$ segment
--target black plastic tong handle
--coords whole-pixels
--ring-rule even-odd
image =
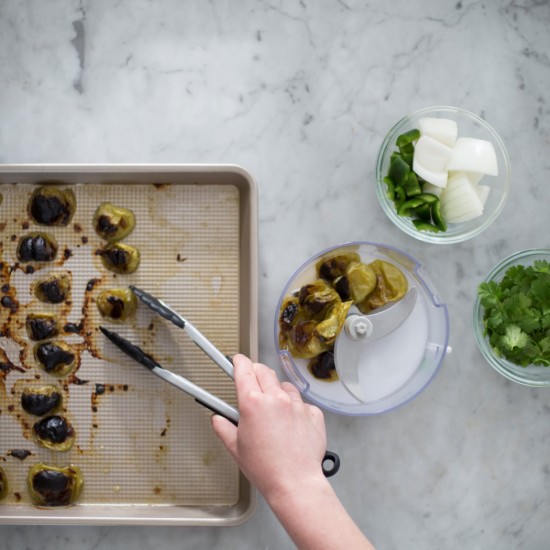
[[[340,460],[339,456],[335,453],[327,450],[323,458],[322,465],[322,470],[325,477],[330,477],[334,475],[339,471],[340,467]]]

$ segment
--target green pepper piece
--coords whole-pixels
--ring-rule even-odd
[[[417,194],[416,198],[422,199],[424,202],[430,205],[434,204],[434,203],[439,201],[439,199],[436,194],[428,193],[422,193],[418,195]]]
[[[411,143],[407,143],[406,145],[399,147],[399,150],[402,156],[407,155],[411,155],[411,157],[414,153],[414,145]]]
[[[415,173],[411,171],[408,175],[405,183],[404,188],[408,197],[414,197],[421,194],[421,189],[417,177]]]
[[[395,186],[394,189],[395,195],[394,204],[397,211],[401,205],[406,201],[406,194],[402,186]]]
[[[431,209],[428,203],[424,202],[424,203],[417,207],[413,209],[411,213],[415,215],[422,220],[430,223],[432,219],[431,214]],[[421,197],[418,195],[417,199]]]
[[[384,183],[386,183],[387,187],[387,189],[386,194],[389,200],[394,201],[395,199],[395,186],[392,179],[387,176],[383,178]]]
[[[440,201],[438,200],[432,204],[432,219],[437,228],[442,231],[446,231],[447,227],[442,215],[440,205]]]
[[[411,170],[408,164],[399,156],[394,156],[391,161],[389,170],[388,175],[392,180],[396,186],[404,186],[407,178]]]
[[[401,156],[402,160],[406,162],[411,169],[412,169],[413,163],[414,153],[414,149],[412,153],[402,153]]]
[[[394,189],[395,193],[395,200],[398,201],[404,202],[407,198],[406,193],[403,187],[399,185],[395,185]]]
[[[417,129],[412,129],[407,132],[401,135],[397,138],[396,143],[397,147],[401,149],[401,148],[418,140],[420,136],[420,131]]]
[[[399,207],[397,213],[401,216],[408,216],[411,210],[420,206],[425,203],[420,199],[414,198],[406,201]]]
[[[438,232],[441,230],[434,225],[420,219],[416,219],[412,221],[417,230],[434,232]]]

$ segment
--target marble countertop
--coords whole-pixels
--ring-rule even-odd
[[[239,163],[255,176],[259,191],[260,359],[280,370],[273,340],[273,318],[279,294],[291,273],[307,258],[330,245],[355,240],[383,242],[407,251],[423,264],[450,310],[452,349],[432,384],[407,406],[380,417],[358,418],[326,414],[330,446],[340,454],[344,466],[331,483],[358,524],[380,549],[547,549],[550,538],[550,390],[531,389],[507,381],[486,363],[477,348],[472,329],[472,306],[478,283],[496,263],[513,252],[532,247],[550,247],[550,100],[550,4],[546,1],[404,0],[274,1],[80,0],[37,2],[10,0],[0,3],[0,163]],[[377,151],[387,130],[403,115],[429,105],[455,105],[481,115],[499,132],[510,153],[513,180],[509,199],[500,217],[482,235],[463,243],[446,246],[424,244],[401,233],[383,214],[375,196],[374,173]],[[135,549],[139,548],[282,549],[293,546],[262,500],[253,519],[235,528],[0,526],[0,548]]]

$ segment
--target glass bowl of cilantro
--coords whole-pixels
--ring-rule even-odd
[[[550,249],[532,249],[515,253],[497,265],[479,286],[474,308],[474,331],[479,348],[483,356],[496,370],[509,379],[521,384],[533,387],[550,387]]]
[[[490,226],[502,211],[508,196],[511,176],[509,157],[502,139],[487,122],[475,114],[459,108],[442,106],[422,109],[403,118],[393,126],[386,136],[379,150],[376,167],[376,193],[381,206],[390,220],[405,233],[421,241],[439,244],[457,243],[477,236]]]

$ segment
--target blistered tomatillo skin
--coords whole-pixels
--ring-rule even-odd
[[[70,297],[71,285],[69,274],[61,272],[63,273],[52,273],[46,278],[36,282],[33,287],[33,293],[38,300],[45,303],[58,304],[63,302]]]
[[[52,341],[37,344],[34,348],[33,353],[35,359],[39,366],[47,373],[60,378],[69,374],[75,367],[77,363],[77,355],[70,345],[62,341]]]
[[[23,409],[28,413],[37,416],[43,416],[58,411],[62,405],[62,396],[57,387],[49,385],[36,388],[25,388],[21,395],[21,404]]]
[[[53,450],[64,452],[68,451],[73,445],[75,438],[75,432],[70,422],[64,417],[57,415],[51,415],[36,422],[33,427],[33,434],[37,443],[46,448]]]
[[[122,289],[107,289],[100,292],[96,299],[96,305],[102,317],[115,321],[124,321],[134,316],[137,308],[137,299],[133,292],[127,287]]]
[[[338,375],[335,368],[334,353],[331,349],[314,358],[309,362],[308,368],[315,378],[328,381],[338,380]]]
[[[76,200],[72,189],[61,189],[51,186],[43,186],[34,190],[30,200],[28,208],[31,218],[38,224],[50,226],[67,226],[70,222],[76,210]]]
[[[356,253],[347,253],[321,259],[317,264],[316,267],[319,277],[329,282],[331,282],[340,277],[346,274],[346,272],[351,263],[360,263],[360,256]]]
[[[300,306],[306,311],[310,318],[319,319],[324,318],[326,312],[329,307],[341,301],[339,295],[326,281],[320,279],[304,286],[300,289],[298,297]]]
[[[94,229],[101,238],[109,242],[114,242],[122,239],[130,234],[133,230],[135,226],[135,215],[131,210],[113,205],[112,203],[104,202],[97,209],[94,215],[93,222]]]
[[[362,263],[355,263],[350,265],[345,274],[333,281],[334,287],[340,296],[342,300],[352,300],[355,304],[360,303],[364,300],[375,290],[378,280],[375,272],[370,265]]]
[[[54,260],[58,251],[58,245],[56,239],[52,236],[46,233],[37,233],[35,232],[22,236],[18,244],[17,251],[17,257],[19,261],[24,263],[33,261],[36,262],[50,262]]]
[[[48,314],[29,314],[26,318],[26,329],[28,337],[32,340],[37,341],[41,341],[55,336],[59,334],[59,329],[56,318],[52,315]]]
[[[7,477],[4,470],[0,466],[0,501],[5,498],[7,494],[9,489],[8,484]]]
[[[138,249],[132,246],[121,243],[113,243],[106,246],[98,251],[97,253],[101,258],[104,267],[109,270],[118,274],[130,274],[136,271],[140,262],[140,254]]]
[[[382,260],[376,260],[368,265],[372,268],[376,275],[377,283],[373,291],[362,301],[357,304],[361,312],[366,313],[379,307],[381,307],[390,302],[399,300],[407,293],[408,287],[408,282],[402,271],[394,265],[389,262]]]
[[[27,484],[30,496],[35,504],[45,506],[66,506],[75,502],[78,498],[81,492],[83,485],[83,478],[80,469],[76,466],[72,465],[61,468],[40,463],[32,467],[29,471],[27,478]]]
[[[351,301],[343,302],[338,294],[327,281],[320,279],[302,287],[296,296],[290,297],[283,305],[280,320],[282,342],[294,357],[313,358],[328,350],[334,345],[335,339],[344,322],[348,310],[351,305]]]

